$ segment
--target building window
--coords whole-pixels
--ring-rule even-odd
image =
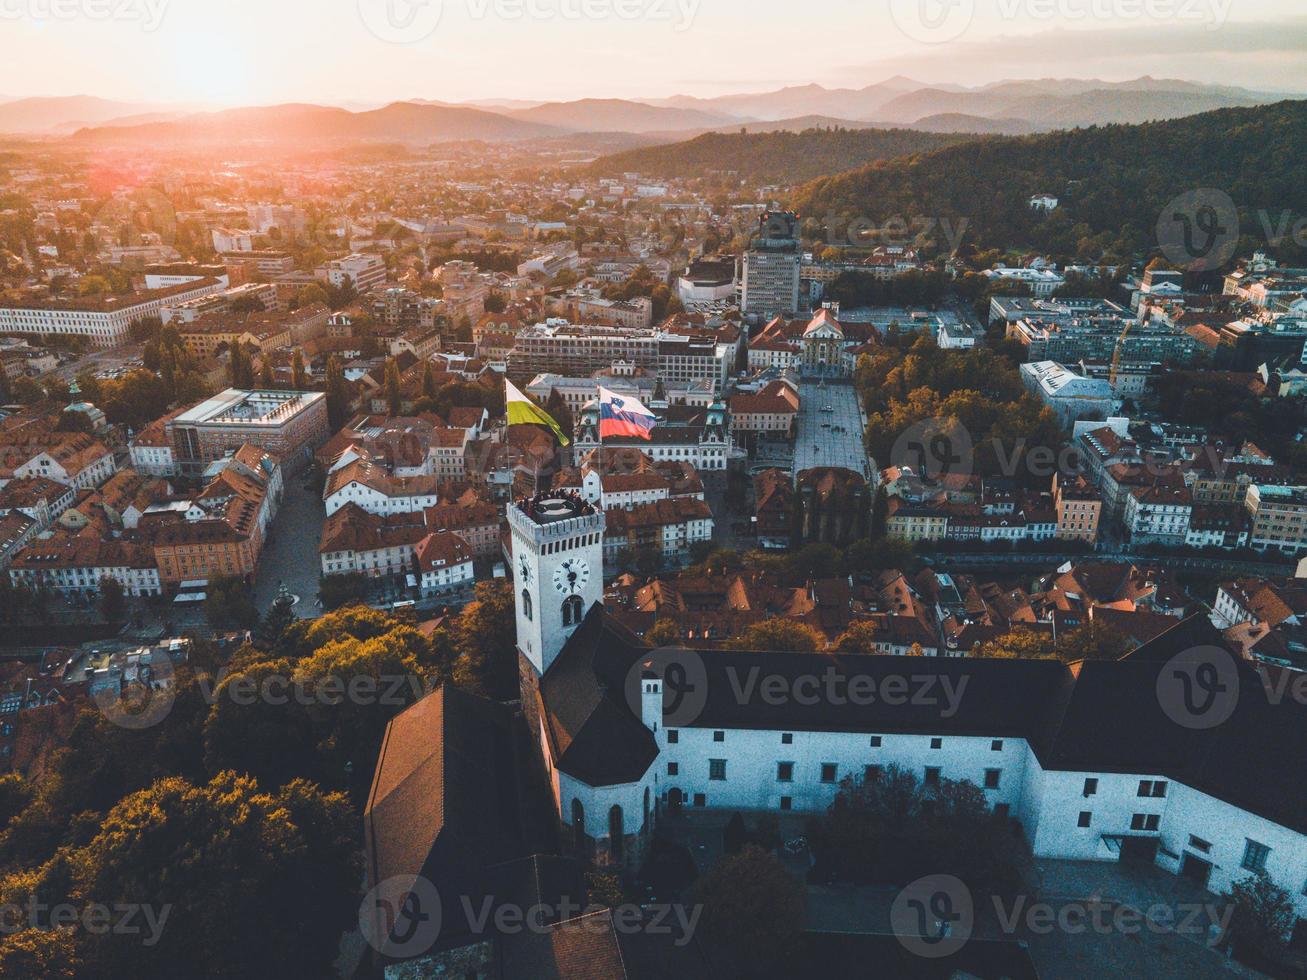
[[[1156,814],[1145,814],[1137,813],[1132,815],[1131,822],[1131,831],[1157,831],[1160,820],[1160,816]]]
[[[524,618],[528,621],[533,621],[533,607],[531,593],[524,589],[521,594],[523,613]]]
[[[676,762],[669,762],[667,765],[667,776],[675,776],[679,775],[679,764]]]
[[[884,768],[880,765],[871,764],[864,767],[864,783],[874,782],[879,779]]]
[[[710,780],[718,781],[726,779],[726,760],[722,759],[709,759],[709,776]]]
[[[793,743],[793,733],[783,733],[781,736],[781,741],[783,745],[788,745]]]
[[[832,783],[836,782],[837,774],[837,764],[831,763],[823,763],[821,766],[821,783]]]
[[[783,811],[788,811],[792,809],[792,797],[786,796],[782,796],[780,799],[780,809]]]
[[[994,752],[1002,751],[1003,747],[1003,740],[991,740],[991,751],[996,751]]]
[[[883,742],[882,737],[877,735],[875,735],[870,737],[870,748],[880,748]]]
[[[573,595],[568,597],[562,605],[562,617],[564,627],[580,624],[583,615],[583,603],[580,596]]]
[[[1209,853],[1212,845],[1207,841],[1194,835],[1190,835],[1188,841],[1189,846],[1194,849],[1204,853]]]
[[[719,743],[724,741],[724,731],[714,731],[713,736],[713,741]]]
[[[1087,797],[1096,795],[1098,787],[1098,778],[1086,778],[1084,782],[1083,792],[1083,796]]]
[[[1250,839],[1246,839],[1245,851],[1241,863],[1241,868],[1259,873],[1265,871],[1266,863],[1271,849],[1265,845]]]
[[[941,770],[940,767],[925,767],[924,784],[928,786],[938,786],[940,779]]]
[[[793,762],[779,762],[777,765],[777,780],[783,782],[791,782],[793,778]]]
[[[704,793],[696,793],[693,797],[693,806],[700,807],[706,806],[706,798]]]
[[[1138,787],[1137,796],[1159,798],[1165,796],[1167,785],[1166,781],[1158,781],[1140,780]]]
[[[1080,828],[1089,828],[1091,825],[1092,815],[1091,811],[1080,811],[1078,818],[1078,822],[1077,826]]]
[[[986,769],[984,777],[984,789],[998,789],[1000,784],[1001,770],[997,769]]]
[[[930,749],[935,750],[942,749],[942,738],[932,738],[930,742]]]

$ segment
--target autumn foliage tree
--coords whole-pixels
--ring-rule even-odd
[[[726,649],[745,651],[770,652],[815,652],[826,648],[827,639],[821,631],[807,624],[780,617],[773,617],[750,626],[725,644]]]
[[[77,951],[88,975],[150,978],[271,976],[315,978],[329,974],[341,932],[350,927],[357,916],[362,867],[356,844],[356,818],[343,795],[326,793],[301,780],[272,793],[263,791],[252,778],[225,771],[201,786],[179,778],[165,779],[118,802],[85,844],[64,848],[33,873],[13,873],[0,882],[3,901],[23,906],[32,898],[47,905],[149,907],[152,915],[138,918],[139,932],[77,930]]]
[[[738,853],[725,855],[695,884],[693,900],[703,906],[703,927],[710,942],[723,946],[751,970],[750,975],[767,971],[795,951],[802,933],[804,917],[803,889],[801,883],[789,873],[775,856],[754,845],[746,845]]]

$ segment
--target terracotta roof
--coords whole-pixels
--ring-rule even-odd
[[[454,566],[472,561],[472,552],[465,540],[457,534],[447,531],[437,531],[426,535],[416,546],[416,555],[420,569],[424,572],[437,568]]]
[[[607,533],[617,535],[625,534],[634,529],[672,525],[694,520],[712,520],[711,510],[706,502],[695,498],[670,498],[633,506],[630,510],[611,508],[605,512]]]
[[[68,486],[40,476],[11,479],[0,491],[0,510],[25,508],[34,506],[43,501],[50,503],[72,492]]]
[[[396,515],[385,517],[368,513],[353,503],[348,503],[325,520],[320,540],[319,553],[356,552],[372,551],[391,547],[415,545],[427,535],[427,529],[421,522],[414,522],[415,515]]]
[[[424,496],[437,494],[438,482],[434,476],[402,477],[393,477],[380,467],[365,459],[354,461],[329,475],[326,487],[326,496],[331,496],[355,482],[389,497]]]
[[[796,415],[799,410],[799,396],[791,386],[781,381],[773,381],[756,394],[741,393],[733,395],[729,403],[732,414],[783,414]]]

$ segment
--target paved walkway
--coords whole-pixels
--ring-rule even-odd
[[[793,462],[795,474],[811,468],[838,466],[852,470],[866,477],[870,477],[870,466],[864,447],[864,423],[856,389],[850,382],[825,383],[804,380],[799,388],[801,400]]]
[[[255,602],[261,615],[267,612],[283,580],[290,592],[301,598],[294,608],[298,618],[312,618],[321,614],[316,602],[321,569],[318,548],[326,511],[318,494],[304,487],[304,475],[287,477],[284,497],[270,531],[270,537],[263,550],[256,573]]]

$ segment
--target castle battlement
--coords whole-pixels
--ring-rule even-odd
[[[531,498],[523,498],[508,505],[507,514],[511,530],[544,554],[574,548],[581,543],[577,539],[596,534],[602,535],[605,527],[605,517],[603,511],[578,495],[548,492]]]

